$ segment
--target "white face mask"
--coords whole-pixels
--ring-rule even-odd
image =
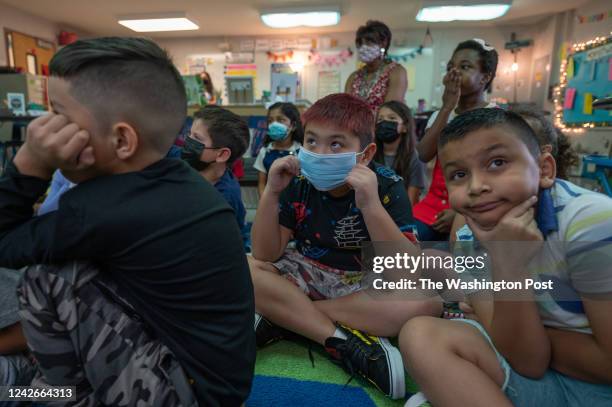
[[[374,61],[377,59],[381,58],[382,54],[384,53],[384,49],[378,45],[374,44],[372,45],[363,45],[358,48],[358,54],[359,60],[365,63],[369,63]]]

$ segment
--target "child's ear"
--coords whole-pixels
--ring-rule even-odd
[[[377,150],[377,147],[375,143],[369,143],[365,148],[362,155],[361,156],[361,163],[365,165],[368,165],[374,158],[375,154]]]
[[[219,151],[219,152],[215,161],[218,162],[226,162],[230,159],[231,155],[231,150],[228,148],[221,148]]]
[[[492,75],[491,73],[486,73],[482,75],[481,83],[484,89],[489,82],[490,82]]]
[[[115,139],[115,148],[118,159],[124,160],[128,159],[134,155],[139,145],[139,139],[138,134],[134,128],[130,124],[123,122],[113,125],[113,136]]]
[[[551,154],[547,152],[543,152],[539,158],[540,176],[540,180],[539,185],[541,189],[547,189],[552,187],[555,181],[556,175],[556,163],[554,158]]]
[[[552,155],[552,145],[550,144],[544,144],[543,146],[542,144],[540,148],[541,152],[542,153],[551,153]]]

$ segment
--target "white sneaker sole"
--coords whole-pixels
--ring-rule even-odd
[[[390,395],[391,399],[403,399],[405,396],[405,376],[403,362],[401,355],[398,349],[391,344],[388,339],[379,337],[381,347],[385,353],[390,372],[390,384],[391,388]]]
[[[259,313],[255,313],[254,325],[254,329],[256,332],[257,327],[259,324],[263,317]]]

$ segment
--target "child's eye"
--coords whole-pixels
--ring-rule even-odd
[[[461,67],[462,70],[467,70],[471,68],[471,66],[467,64],[462,64]]]
[[[502,159],[494,159],[496,160],[492,160],[489,165],[489,168],[494,169],[496,169],[501,167],[506,164],[506,160]]]
[[[465,177],[466,175],[467,174],[463,171],[456,171],[452,173],[450,177],[450,180],[455,181],[460,180],[460,179]]]
[[[338,142],[332,142],[331,145],[332,150],[336,150],[342,148],[342,144]]]
[[[316,144],[315,140],[313,138],[309,138],[305,140],[306,144],[311,145],[312,145]]]

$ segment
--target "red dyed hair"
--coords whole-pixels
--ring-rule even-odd
[[[328,124],[344,131],[348,131],[359,137],[362,149],[373,141],[375,118],[367,103],[356,97],[345,93],[330,94],[314,103],[303,115],[302,120],[305,130],[309,122],[316,122],[320,124]]]

